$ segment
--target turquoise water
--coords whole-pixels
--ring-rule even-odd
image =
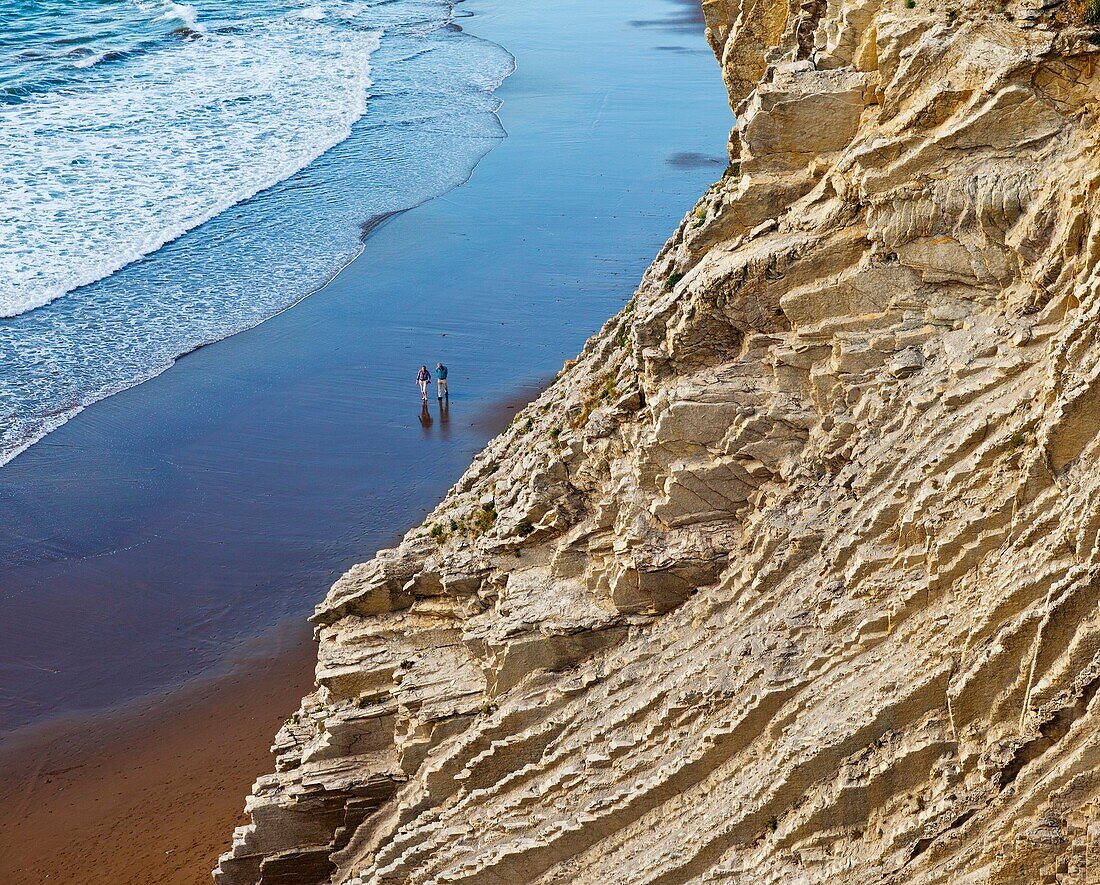
[[[89,404],[165,370],[181,354],[255,325],[322,286],[360,250],[365,222],[418,204],[462,182],[482,155],[502,137],[493,91],[513,68],[512,57],[497,45],[465,35],[454,23],[452,5],[441,0],[197,0],[190,4],[153,0],[62,0],[31,4],[1,0],[0,15],[0,336],[0,465]]]

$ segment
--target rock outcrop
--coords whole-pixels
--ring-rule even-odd
[[[218,883],[435,883],[1100,883],[1100,372],[1100,158],[1097,120],[1100,37],[1067,0],[956,3],[922,0],[705,0],[708,29],[737,113],[730,169],[687,216],[627,306],[481,456],[422,527],[338,581],[314,615],[321,645],[316,688],[276,737],[276,772],[257,781],[244,826],[214,875]]]

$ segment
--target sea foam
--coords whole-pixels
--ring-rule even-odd
[[[367,222],[417,205],[465,181],[481,156],[504,136],[493,91],[514,67],[507,51],[456,28],[449,0],[191,0],[205,37],[161,20],[166,5],[150,0],[89,4],[84,0],[43,0],[20,5],[19,34],[0,31],[0,140],[5,140],[0,189],[0,289],[11,317],[0,320],[0,466],[95,401],[147,380],[168,368],[178,356],[256,325],[319,289],[360,252]],[[73,65],[84,58],[97,60],[87,69]]]
[[[5,159],[0,174],[0,316],[16,316],[109,275],[231,207],[294,174],[348,136],[354,122],[366,112],[371,53],[379,46],[379,30],[348,25],[346,3],[316,4],[275,18],[250,20],[243,27],[206,28],[192,6],[168,2],[149,7],[180,22],[185,32],[157,48],[114,65],[89,64],[84,76],[66,87],[32,96],[21,103],[0,106],[0,153]],[[326,7],[341,17],[338,28],[325,23]]]

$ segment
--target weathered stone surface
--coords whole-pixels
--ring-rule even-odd
[[[1094,698],[1100,685],[1100,191],[1097,40],[1064,5],[1030,3],[1010,13],[971,2],[951,9],[873,0],[705,0],[706,23],[738,113],[730,173],[710,190],[658,256],[631,303],[475,463],[424,525],[338,582],[315,615],[321,644],[317,687],[275,739],[276,772],[257,781],[244,827],[215,874],[220,883],[796,883],[1096,883],[1100,845],[1100,735]]]

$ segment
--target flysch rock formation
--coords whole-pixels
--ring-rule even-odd
[[[428,883],[1076,883],[1100,883],[1100,359],[1100,158],[1097,117],[1100,37],[1073,2],[897,0],[706,0],[706,19],[737,116],[730,169],[686,217],[627,307],[480,456],[423,526],[339,580],[314,614],[320,645],[316,687],[275,739],[276,772],[260,779],[215,878],[220,885]]]

